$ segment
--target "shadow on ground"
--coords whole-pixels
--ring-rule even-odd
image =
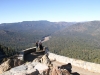
[[[74,75],[81,75],[79,73],[75,72],[70,74]]]
[[[79,73],[75,72],[72,73],[72,67],[71,63],[70,63],[63,65],[59,66],[59,68],[68,70],[71,75],[81,75]]]

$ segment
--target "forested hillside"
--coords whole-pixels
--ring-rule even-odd
[[[52,52],[62,55],[73,58],[80,59],[91,62],[100,63],[100,21],[89,21],[91,22],[78,23],[67,28],[66,28],[63,30],[57,32],[53,35],[51,36],[50,40],[44,43],[44,45],[48,46],[51,52]]]
[[[1,45],[0,46],[0,64],[3,60],[3,59],[14,55],[15,53],[16,55],[16,51],[11,48]]]
[[[0,44],[6,46],[11,48],[15,51],[26,49],[26,48],[33,47],[35,42],[38,40],[42,39],[46,36],[51,36],[50,40],[44,43],[44,46],[48,46],[51,52],[53,52],[62,55],[67,56],[73,58],[80,59],[92,62],[99,63],[100,63],[100,37],[100,21],[81,22],[80,23],[68,22],[58,22],[40,21],[23,21],[25,22],[13,23],[8,23],[0,24]],[[5,53],[10,53],[10,52],[9,48],[8,48],[4,51],[9,51]],[[12,52],[14,51],[10,51]],[[2,53],[1,51],[0,53]]]
[[[6,23],[0,24],[0,44],[1,44],[5,46],[13,48],[11,49],[19,50],[26,49],[26,48],[34,46],[34,43],[38,40],[43,39],[44,37],[52,34],[55,33],[55,32],[65,28],[66,27],[67,27],[75,23],[67,22],[57,22],[41,21],[23,21],[25,22],[11,23]]]

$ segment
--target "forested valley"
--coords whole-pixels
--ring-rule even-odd
[[[48,46],[51,52],[61,55],[62,55],[72,58],[79,59],[91,62],[98,63],[100,64],[100,21],[89,21],[91,22],[79,23],[78,23],[69,27],[64,29],[64,30],[59,31],[51,36],[50,40],[44,43],[44,45]]]
[[[15,52],[23,50],[27,48],[35,46],[35,42],[39,40],[43,40],[43,38],[47,36],[51,36],[50,40],[43,43],[44,46],[48,46],[51,53],[52,52],[61,55],[62,55],[73,58],[78,59],[84,60],[87,61],[96,63],[100,63],[100,37],[100,21],[96,21],[82,22],[77,22],[79,23],[73,22],[58,22],[40,21],[23,21],[25,22],[11,23],[6,23],[0,24],[0,43],[1,49],[3,45],[3,49],[5,50],[0,49],[1,52],[0,53],[6,55],[13,55],[14,53]]]
[[[33,47],[35,42],[39,40],[43,40],[43,38],[56,32],[57,31],[58,31],[68,26],[73,24],[74,23],[66,22],[59,22],[55,23],[57,22],[42,21],[22,21],[24,22],[12,23],[6,23],[0,24],[0,44],[5,46],[7,47],[11,47],[13,49],[18,51],[21,50],[31,47]]]
[[[36,41],[41,40],[45,39],[43,38],[50,35],[51,35],[57,31],[58,31],[65,28],[66,27],[71,25],[74,23],[66,22],[59,22],[55,23],[57,22],[42,21],[22,21],[24,22],[12,23],[6,23],[0,24],[0,59],[1,61],[4,60],[9,57],[12,56],[18,52],[31,47],[35,46]]]

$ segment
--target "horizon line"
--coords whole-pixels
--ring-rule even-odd
[[[16,22],[12,22],[0,23],[1,24],[12,23],[16,23],[27,22],[38,21],[42,21],[55,22],[87,22],[96,21],[100,21],[100,20],[95,20],[83,21],[55,21],[43,20],[32,20],[28,21],[22,21]]]

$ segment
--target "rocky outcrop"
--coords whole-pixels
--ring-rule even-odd
[[[69,75],[71,74],[67,71],[69,70],[63,69],[61,69],[57,67],[53,67],[51,75]]]
[[[70,72],[66,69],[68,69],[68,65],[66,64],[67,65],[57,66],[53,65],[50,60],[47,55],[45,55],[40,59],[37,58],[35,59],[31,62],[28,62],[24,64],[17,67],[10,69],[9,67],[10,70],[3,73],[3,74],[0,75],[70,75]],[[16,62],[17,60],[13,62],[14,64],[12,65],[16,65],[14,66],[18,65]],[[11,59],[10,61],[9,59],[9,65],[10,63]],[[51,63],[52,65],[50,65]],[[8,68],[6,69],[8,70]]]
[[[0,74],[12,68],[23,64],[23,61],[22,61],[18,59],[8,59],[8,60],[1,64],[0,67]]]
[[[40,62],[40,59],[38,58],[36,58],[32,61],[35,62]]]
[[[24,64],[17,67],[13,68],[8,71],[7,71],[0,75],[38,75],[40,73],[35,69],[34,68],[35,64],[34,66],[33,61],[32,63],[30,62],[25,64]],[[38,64],[38,63],[37,62],[37,64]]]
[[[14,63],[14,66],[12,67],[15,67],[23,64],[24,62],[22,60],[18,59],[13,59]]]
[[[48,65],[50,65],[51,62],[50,59],[49,59],[47,54],[45,54],[40,60],[41,63]]]
[[[49,69],[49,67],[45,64],[40,63],[38,64],[33,68],[36,69],[37,69],[41,75],[44,71],[45,71]]]
[[[58,66],[60,69],[65,69],[69,71],[71,74],[72,70],[71,72],[72,68],[72,67],[71,63],[69,63],[64,65]]]
[[[10,66],[11,60],[9,58],[7,61],[0,65],[0,74],[10,69],[12,67]]]
[[[55,66],[53,67],[48,67],[50,68],[45,70],[39,75],[70,75],[69,71],[65,69],[61,69],[57,67],[59,66]]]

